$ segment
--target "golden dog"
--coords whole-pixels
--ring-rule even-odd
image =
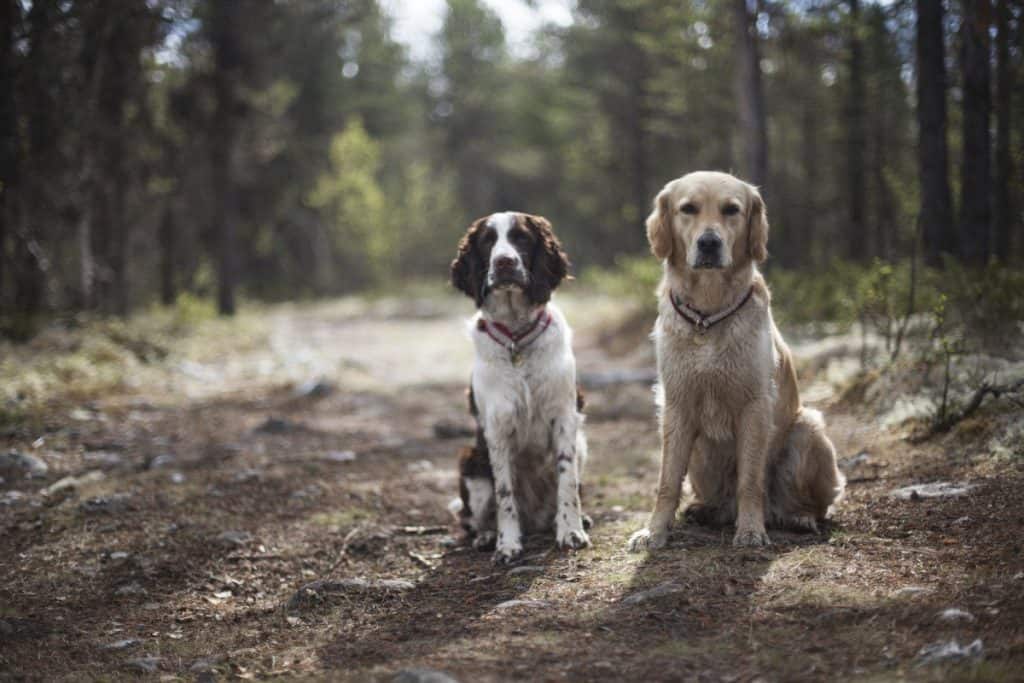
[[[801,405],[791,355],[772,319],[769,290],[756,264],[765,261],[768,227],[765,205],[756,188],[730,175],[716,172],[695,172],[671,182],[658,194],[646,225],[652,252],[663,261],[664,275],[658,292],[659,314],[654,331],[660,383],[656,389],[660,410],[662,457],[656,504],[647,527],[634,533],[628,542],[631,551],[663,547],[678,507],[684,477],[688,474],[696,500],[687,510],[687,517],[703,523],[736,524],[735,546],[758,546],[770,544],[765,526],[815,531],[845,486],[820,413]]]

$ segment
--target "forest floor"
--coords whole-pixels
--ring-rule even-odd
[[[116,380],[93,390],[56,389],[40,411],[19,417],[0,438],[0,679],[242,679],[286,677],[389,681],[401,670],[418,670],[401,680],[428,680],[422,669],[440,670],[458,681],[523,680],[652,681],[1021,680],[1024,663],[1024,457],[997,457],[986,450],[986,423],[978,420],[941,439],[914,446],[842,392],[825,368],[844,361],[834,345],[824,361],[821,339],[793,339],[807,400],[825,411],[833,440],[852,480],[832,522],[820,536],[771,532],[773,546],[762,550],[731,548],[731,532],[677,524],[667,548],[646,556],[626,553],[626,537],[645,522],[657,476],[658,439],[650,389],[649,320],[606,297],[576,295],[559,299],[577,330],[578,367],[587,383],[590,459],[585,478],[593,547],[579,552],[556,551],[550,538],[530,538],[520,567],[496,568],[488,555],[452,545],[448,503],[456,493],[455,453],[470,441],[464,391],[472,354],[462,329],[470,304],[454,299],[377,299],[259,308],[232,322],[210,320],[154,350],[127,328],[109,328],[107,355],[129,350],[136,358]],[[5,347],[9,372],[54,365],[77,376],[71,357],[90,341],[74,330],[46,335],[27,347]],[[893,498],[894,488],[939,481],[967,484],[961,496]],[[927,647],[954,641],[968,650],[961,659],[928,659]]]

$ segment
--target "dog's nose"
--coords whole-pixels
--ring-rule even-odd
[[[516,266],[516,262],[514,258],[506,255],[502,255],[495,258],[494,264],[497,269],[511,269]]]
[[[722,242],[720,237],[711,231],[706,231],[697,239],[697,246],[700,253],[708,255],[713,255],[720,249]]]

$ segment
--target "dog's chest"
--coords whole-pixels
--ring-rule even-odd
[[[716,441],[728,441],[734,438],[736,421],[743,407],[755,396],[764,392],[766,383],[770,383],[770,375],[763,366],[764,345],[758,335],[722,334],[714,330],[703,333],[693,330],[686,330],[681,334],[676,330],[671,333],[662,333],[659,337],[659,359],[665,390],[678,398],[674,401],[704,436]]]

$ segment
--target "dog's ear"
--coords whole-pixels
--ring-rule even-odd
[[[528,298],[537,305],[545,304],[562,280],[568,277],[570,262],[559,241],[553,232],[550,222],[544,217],[522,214],[534,236],[535,241],[532,257],[530,279],[527,291]]]
[[[672,254],[674,240],[672,226],[672,214],[670,205],[670,190],[666,187],[657,196],[654,201],[654,207],[646,222],[647,235],[652,252],[657,258],[662,260],[670,258]]]
[[[767,259],[767,244],[769,228],[765,204],[756,187],[750,186],[751,201],[748,218],[748,251],[751,258],[759,264]]]
[[[477,306],[481,306],[483,296],[482,289],[486,275],[486,266],[476,244],[482,229],[486,222],[487,218],[480,218],[471,224],[459,243],[457,256],[451,264],[450,270],[451,284],[471,298],[476,302]]]

